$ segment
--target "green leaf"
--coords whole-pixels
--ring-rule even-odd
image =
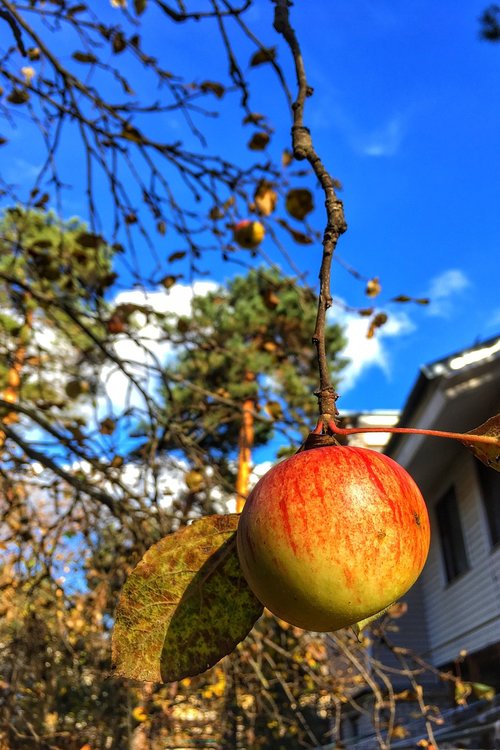
[[[204,517],[166,537],[148,550],[125,584],[118,605],[113,636],[113,658],[115,674],[134,679],[157,682],[171,682],[201,673],[214,665],[244,639],[262,612],[263,607],[250,590],[241,570],[236,549],[236,532],[239,516],[235,514]]]
[[[497,439],[497,444],[490,444],[470,443],[464,440],[463,444],[470,449],[475,456],[487,466],[500,472],[500,414],[492,417],[478,427],[464,434],[477,435],[486,435]]]
[[[496,694],[495,687],[482,683],[472,682],[471,686],[473,694],[477,699],[482,700],[493,701]]]

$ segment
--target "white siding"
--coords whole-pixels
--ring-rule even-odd
[[[425,604],[431,661],[436,664],[443,664],[454,660],[462,649],[472,652],[498,641],[500,637],[500,548],[492,552],[489,540],[486,520],[474,465],[475,458],[462,452],[445,477],[441,477],[432,494],[427,497],[433,532],[429,557],[421,578],[421,583]],[[435,514],[435,504],[452,484],[455,488],[469,566],[469,570],[449,584],[446,580]]]

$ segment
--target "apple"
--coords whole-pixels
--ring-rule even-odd
[[[252,221],[247,219],[239,222],[233,227],[233,235],[234,239],[242,248],[249,249],[255,249],[263,240],[265,233],[265,229],[262,223],[258,221]]]
[[[425,563],[430,543],[430,525],[424,500],[415,482],[405,470],[389,457],[368,449],[353,447],[329,446],[302,451],[276,465],[260,479],[248,497],[240,518],[237,534],[237,549],[245,578],[256,596],[275,615],[293,625],[313,631],[331,631],[357,623],[381,611],[401,597],[416,581]]]

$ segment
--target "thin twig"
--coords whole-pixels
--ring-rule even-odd
[[[336,195],[334,181],[314,148],[309,129],[304,124],[304,113],[306,98],[314,93],[308,83],[300,47],[295,33],[290,23],[289,14],[290,0],[274,0],[275,6],[274,29],[283,36],[291,51],[295,66],[298,90],[297,97],[292,106],[293,112],[292,141],[294,158],[298,160],[308,160],[324,192],[327,222],[323,237],[323,253],[319,276],[320,282],[320,289],[316,322],[313,339],[316,349],[319,372],[319,388],[317,392],[320,415],[327,414],[333,417],[337,415],[336,403],[337,395],[331,381],[330,370],[327,359],[325,340],[326,313],[332,302],[330,277],[333,255],[339,238],[347,229],[342,203]]]

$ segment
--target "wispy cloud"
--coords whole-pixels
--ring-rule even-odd
[[[367,339],[368,322],[366,318],[361,317],[355,313],[347,312],[336,314],[336,322],[343,326],[347,344],[342,354],[350,361],[342,372],[342,391],[345,392],[353,388],[367,371],[373,368],[379,368],[389,379],[391,372],[391,359],[387,341],[410,334],[416,328],[406,312],[391,311],[387,323],[377,331],[374,337]]]
[[[415,110],[415,105],[401,107],[392,112],[376,119],[371,115],[367,118],[359,114],[355,115],[344,106],[339,105],[335,92],[331,92],[315,102],[312,112],[312,120],[314,128],[318,130],[331,130],[332,124],[341,131],[355,153],[364,156],[377,158],[384,157],[392,157],[398,153],[408,132],[410,122]]]
[[[18,184],[24,184],[33,181],[39,174],[42,168],[42,164],[31,163],[23,158],[17,157],[6,162],[5,177],[6,182],[10,182]]]
[[[496,328],[500,327],[500,307],[492,311],[489,322],[489,328]]]
[[[367,156],[380,157],[393,156],[398,152],[405,134],[405,125],[403,115],[395,115],[379,127],[370,132],[352,132],[351,139],[357,150]]]
[[[469,280],[465,273],[459,269],[449,269],[432,278],[425,296],[430,299],[430,303],[426,309],[428,315],[435,317],[440,317],[447,318],[452,314],[454,305],[458,297],[471,285]]]

